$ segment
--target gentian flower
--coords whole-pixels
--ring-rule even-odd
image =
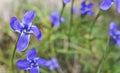
[[[60,17],[59,13],[56,11],[54,12],[50,15],[50,19],[53,27],[54,27],[58,28],[60,26],[60,22],[64,22],[64,18],[62,17]]]
[[[115,43],[117,43],[120,48],[120,30],[119,32],[118,27],[116,23],[115,22],[111,22],[110,25],[109,36],[110,34],[111,39],[110,43],[112,40],[113,45]]]
[[[94,4],[92,3],[86,4],[86,1],[85,0],[81,3],[81,7],[80,10],[81,14],[84,15],[89,14],[87,15],[92,16],[94,12],[91,10],[93,8]]]
[[[100,5],[100,9],[104,10],[108,10],[114,3],[113,0],[103,0],[103,1]],[[117,8],[118,13],[120,13],[120,0],[115,0],[116,6],[116,10]]]
[[[22,22],[18,22],[20,21],[15,17],[11,17],[10,21],[10,25],[11,27],[14,31],[19,33],[20,35],[19,39],[17,43],[17,50],[20,51],[24,51],[28,46],[30,39],[30,33],[32,33],[36,36],[38,40],[42,40],[42,35],[40,29],[39,31],[39,27],[38,29],[35,25],[32,25],[32,22],[35,16],[35,12],[31,10],[31,11],[26,12],[24,16],[23,17]]]
[[[26,56],[26,59],[20,60],[17,61],[16,64],[19,69],[24,70],[29,70],[30,72],[31,73],[40,73],[39,66],[46,66],[47,61],[41,58],[37,57],[36,50],[37,49],[33,48],[29,50]]]
[[[66,4],[72,1],[70,0],[63,0],[63,3]]]
[[[47,64],[46,64],[48,67],[50,71],[51,69],[51,71],[55,69],[60,67],[56,58],[52,58],[51,60],[47,61]]]

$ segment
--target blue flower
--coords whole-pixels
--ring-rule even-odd
[[[113,43],[117,43],[120,48],[120,30],[119,32],[118,27],[116,23],[115,22],[111,22],[110,25],[110,27],[109,34],[112,39],[112,43],[115,44]]]
[[[41,58],[37,57],[36,53],[36,49],[34,48],[33,48],[29,50],[26,56],[26,59],[20,60],[17,61],[16,64],[19,69],[24,70],[29,70],[30,72],[31,73],[40,73],[39,68],[39,66],[46,66],[47,61]]]
[[[77,13],[77,9],[74,7],[72,7],[72,13],[75,14]]]
[[[87,15],[92,16],[94,12],[91,10],[93,8],[94,4],[92,3],[86,4],[86,1],[85,0],[81,3],[81,7],[80,10],[81,14],[84,15],[89,14]]]
[[[50,71],[51,69],[51,71],[55,69],[60,67],[56,58],[52,58],[51,60],[47,61],[47,64],[46,64],[48,67]]]
[[[30,33],[32,33],[36,36],[38,40],[42,40],[42,35],[40,29],[39,31],[39,27],[38,29],[35,25],[32,25],[32,22],[35,16],[35,12],[31,10],[31,11],[26,12],[24,16],[23,17],[22,22],[18,22],[20,21],[15,17],[11,17],[10,21],[10,25],[11,27],[14,31],[19,33],[20,35],[19,39],[17,43],[17,50],[20,51],[24,51],[28,46],[30,39]]]
[[[100,5],[100,9],[104,10],[108,10],[113,4],[114,3],[113,0],[103,0],[103,1]],[[115,0],[116,6],[116,10],[117,8],[118,13],[120,13],[120,0]]]
[[[57,11],[53,12],[50,16],[50,19],[53,27],[59,28],[58,27],[60,26],[60,22],[64,22],[64,18],[59,16],[59,13]]]
[[[66,4],[72,1],[70,0],[63,0],[63,3]]]

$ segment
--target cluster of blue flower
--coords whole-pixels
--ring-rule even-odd
[[[19,52],[26,50],[27,46],[28,47],[30,40],[30,34],[33,33],[36,37],[38,40],[42,40],[42,34],[38,27],[34,25],[32,25],[32,22],[35,16],[35,12],[32,10],[27,12],[26,12],[24,16],[23,17],[22,22],[18,22],[20,21],[15,17],[11,17],[10,21],[10,25],[12,29],[16,32],[18,32],[20,34],[16,47]],[[46,61],[48,60],[42,59],[44,58],[37,57],[36,49],[34,48],[31,49],[27,52],[26,59],[20,60],[17,61],[16,64],[17,65],[19,69],[25,70],[29,70],[30,72],[31,73],[37,73],[41,72],[39,70],[39,66],[43,66],[47,67],[51,70],[55,70],[53,69],[58,68],[60,67],[56,58],[51,58],[53,59]],[[120,48],[120,31],[118,31],[118,27],[116,23],[115,22],[111,22],[110,25],[110,31],[109,33],[110,35],[113,39],[119,46]],[[83,3],[82,1],[80,11],[82,15],[84,15],[89,14],[87,15],[92,16],[94,12],[91,9],[93,8],[94,4],[92,3],[87,4],[85,0],[83,0]],[[54,12],[50,15],[50,19],[53,27],[57,27],[57,29],[60,25],[60,23],[65,21],[63,17],[62,18],[56,10],[55,12]],[[114,1],[112,0],[103,0],[103,1],[100,6],[100,9],[104,10],[108,10],[112,5]],[[116,6],[117,11],[120,13],[120,0],[115,0]],[[72,1],[70,0],[63,0],[63,3],[66,4]],[[74,7],[72,9],[74,15],[77,11],[75,7]]]

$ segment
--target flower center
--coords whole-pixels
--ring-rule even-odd
[[[36,60],[34,61],[35,60],[31,60],[30,65],[32,67],[37,67],[38,65]]]
[[[22,31],[25,33],[30,33],[30,29],[32,28],[28,27],[28,25],[26,25],[24,26]]]

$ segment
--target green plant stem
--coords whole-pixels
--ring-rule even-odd
[[[89,32],[90,39],[87,41],[91,44],[89,44],[89,48],[92,52],[92,50],[91,40],[93,39],[92,36],[92,32],[96,22],[99,17],[101,13],[101,11],[99,11],[95,18],[95,19],[90,27],[90,31]]]
[[[11,62],[13,73],[14,71],[14,59],[16,51],[17,45],[17,43],[19,39],[20,35],[19,36],[15,45],[15,48],[14,48],[11,60]]]
[[[104,49],[106,49],[104,53],[103,52],[103,56],[98,68],[96,73],[100,73],[105,62],[108,55],[110,49],[109,46],[110,36],[107,41],[106,48]]]
[[[66,5],[63,3],[62,4],[62,9],[60,13],[60,18],[62,16],[64,9]]]
[[[74,0],[72,0],[71,4],[71,8],[70,17],[70,23],[69,27],[68,40],[69,44],[71,41],[70,39],[72,30],[73,20],[73,13],[72,9],[74,4]],[[69,46],[70,48],[70,43]]]

